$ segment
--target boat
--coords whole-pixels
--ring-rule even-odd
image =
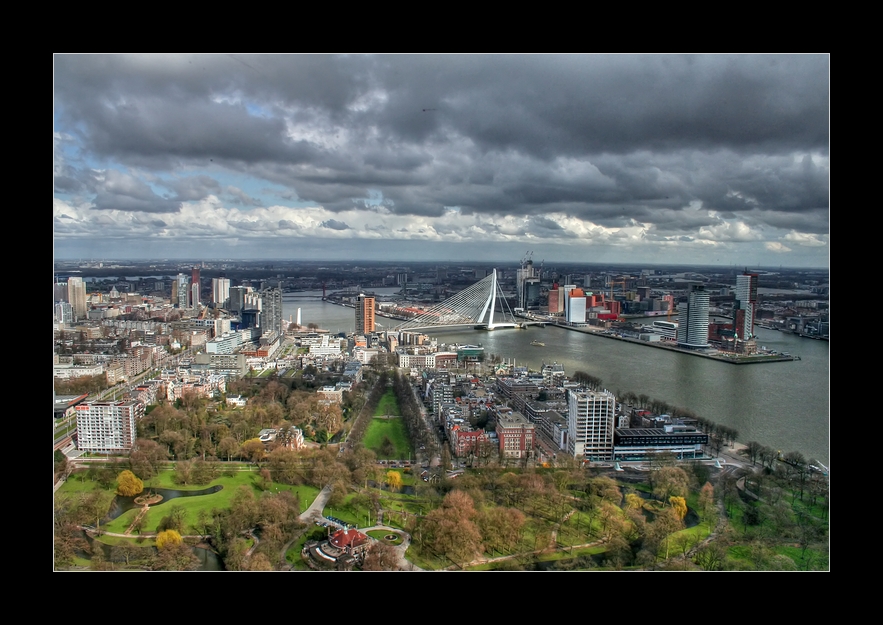
[[[535,340],[534,340],[530,342],[530,345],[535,346],[545,346],[545,343]]]

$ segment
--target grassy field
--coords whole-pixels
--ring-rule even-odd
[[[201,490],[218,484],[223,488],[217,493],[198,496],[176,498],[151,507],[145,517],[142,532],[154,532],[164,516],[167,516],[173,504],[184,509],[186,531],[195,533],[200,511],[204,510],[209,513],[215,508],[222,509],[229,507],[230,502],[237,489],[243,486],[252,489],[257,497],[261,494],[254,484],[258,474],[254,471],[238,471],[228,476],[223,476],[206,485],[200,486],[181,487],[175,484],[173,479],[174,472],[168,469],[145,483],[145,488],[166,488],[191,491]],[[270,486],[271,492],[289,491],[300,497],[302,510],[305,510],[318,494],[319,489],[311,486],[290,486],[273,482]],[[141,510],[136,508],[126,512],[104,526],[104,530],[113,533],[124,533]],[[97,482],[83,481],[71,479],[62,486],[58,493],[65,494],[103,490]],[[112,494],[112,487],[108,492]]]
[[[407,437],[404,424],[401,418],[394,418],[388,419],[375,417],[369,425],[362,440],[365,447],[375,452],[378,458],[385,459],[407,459],[414,454]],[[382,454],[381,447],[386,437],[393,443],[394,449],[390,454]]]
[[[396,416],[400,416],[399,408],[395,394],[392,389],[387,389],[381,398],[376,409],[375,408],[374,416],[384,416],[389,415]]]

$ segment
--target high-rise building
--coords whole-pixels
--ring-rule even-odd
[[[575,457],[581,456],[588,461],[612,460],[615,423],[615,396],[608,391],[591,391],[568,389],[568,453]]]
[[[568,323],[586,323],[586,296],[583,290],[572,285],[564,286],[565,292],[565,318]]]
[[[686,300],[679,303],[678,338],[677,337],[678,346],[690,348],[708,348],[710,295],[702,285],[692,285]]]
[[[366,334],[375,332],[375,297],[360,294],[356,300],[355,317],[355,334]]]
[[[226,278],[212,278],[212,301],[216,307],[221,308],[225,307],[230,297],[230,280]]]
[[[529,278],[525,278],[522,285],[522,296],[523,308],[526,310],[536,309],[539,307],[540,293],[540,279],[536,277],[531,277]]]
[[[518,306],[525,309],[528,307],[527,292],[524,285],[526,280],[530,278],[538,278],[536,270],[534,269],[532,260],[526,260],[521,267],[516,272],[516,287],[518,295]]]
[[[198,282],[191,284],[190,289],[190,302],[192,308],[200,308],[200,301],[199,294],[200,286]]]
[[[260,326],[262,332],[275,331],[280,334],[282,333],[282,323],[283,319],[282,306],[282,294],[281,289],[274,287],[264,288],[260,293],[261,310],[260,315]]]
[[[53,301],[56,302],[65,302],[69,303],[68,292],[68,283],[65,281],[58,281],[57,278],[54,284]]]
[[[82,278],[78,277],[70,277],[68,280],[68,300],[73,310],[74,317],[78,320],[86,318],[87,307],[86,290],[86,285]]]
[[[736,277],[734,320],[734,329],[738,338],[748,340],[754,337],[753,327],[756,310],[758,282],[758,274],[746,272]]]
[[[189,307],[194,308],[198,308],[200,303],[200,271],[199,267],[192,267],[191,284],[191,293],[189,303]]]
[[[172,287],[172,292],[171,303],[179,308],[187,308],[189,303],[189,286],[187,277],[184,273],[179,273]]]
[[[548,294],[548,311],[550,315],[557,315],[563,313],[564,309],[564,297],[562,289],[559,287],[558,283],[554,283]]]
[[[229,299],[228,310],[238,314],[246,307],[245,305],[246,295],[248,291],[248,287],[244,286],[238,286],[229,288]]]
[[[68,302],[60,301],[55,303],[55,318],[58,323],[72,323],[74,320],[72,307]]]
[[[139,401],[106,401],[86,402],[75,406],[77,421],[77,446],[79,450],[103,453],[117,453],[131,449],[136,437],[136,423],[144,414],[144,404]]]

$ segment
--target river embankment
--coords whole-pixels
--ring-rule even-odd
[[[767,354],[745,355],[722,352],[709,353],[696,350],[687,349],[660,342],[652,342],[625,336],[607,331],[601,331],[588,327],[578,327],[549,321],[548,326],[582,333],[609,339],[621,341],[648,347],[656,348],[687,355],[696,356],[730,364],[758,364],[776,362],[789,362],[800,359],[799,356],[776,354]]]

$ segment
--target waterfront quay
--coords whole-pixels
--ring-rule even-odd
[[[716,351],[712,352],[706,351],[686,349],[670,344],[658,342],[651,342],[623,335],[615,331],[595,329],[589,326],[573,326],[565,323],[549,321],[548,325],[550,326],[630,343],[709,359],[732,364],[756,364],[776,362],[788,362],[800,359],[799,356],[778,354],[762,353],[747,355]]]

